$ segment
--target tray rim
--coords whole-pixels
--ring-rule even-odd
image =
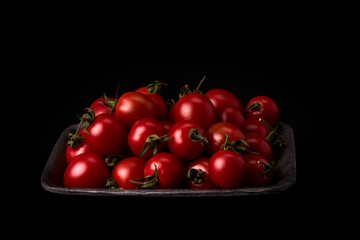
[[[72,129],[77,127],[77,124],[73,124],[64,129],[54,146],[41,176],[41,186],[47,191],[58,194],[71,195],[111,196],[147,197],[196,197],[242,196],[264,195],[275,194],[290,190],[295,186],[296,178],[296,163],[295,142],[293,128],[288,124],[279,121],[280,128],[289,132],[290,139],[287,139],[288,149],[289,151],[293,151],[293,157],[290,162],[291,166],[290,181],[285,182],[281,181],[273,185],[265,187],[248,187],[244,188],[222,189],[199,190],[193,189],[116,189],[101,189],[79,188],[66,188],[62,186],[56,186],[48,182],[50,174],[53,170],[57,155],[55,150],[58,145],[62,144],[62,138],[69,133]]]

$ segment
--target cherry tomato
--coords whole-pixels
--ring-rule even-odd
[[[222,188],[232,188],[236,187],[240,185],[244,179],[246,174],[246,167],[245,162],[242,156],[238,153],[233,151],[221,150],[212,155],[209,161],[209,173],[210,177],[214,184]]]
[[[187,184],[188,188],[193,189],[214,189],[218,187],[212,182],[212,181],[209,175],[208,165],[209,159],[210,158],[205,157],[201,157],[189,163],[186,168],[187,178]]]
[[[270,133],[270,131],[268,127],[263,123],[261,122],[256,119],[245,119],[245,121],[243,129],[242,129],[244,133],[254,132],[257,133],[264,138]]]
[[[179,187],[183,183],[185,176],[185,169],[181,161],[174,155],[170,153],[164,153],[159,153],[150,158],[146,164],[144,170],[144,176],[153,176],[155,169],[156,164],[156,187],[162,189],[170,189]]]
[[[105,186],[106,182],[110,175],[108,170],[105,164],[103,157],[93,152],[86,152],[75,157],[69,164],[65,170],[63,178],[63,182],[65,187],[70,188],[102,188]]]
[[[219,111],[221,108],[226,107],[232,107],[236,109],[240,110],[241,113],[244,113],[243,105],[242,104],[238,98],[232,93],[226,90],[222,89],[210,89],[205,95],[213,104],[215,108],[216,111]]]
[[[168,137],[170,138],[167,142],[168,147],[170,152],[179,158],[180,160],[187,161],[193,160],[199,157],[203,152],[206,146],[207,138],[206,140],[205,132],[200,126],[188,120],[183,120],[185,121],[176,122],[168,132]]]
[[[105,113],[97,116],[87,129],[88,133],[84,132],[84,137],[86,142],[94,152],[104,156],[121,153],[125,149],[126,143],[127,131],[125,125],[121,122],[112,114]]]
[[[153,102],[158,110],[159,114],[159,116],[158,120],[163,121],[168,120],[169,116],[169,112],[167,104],[163,98],[159,93],[149,93],[146,87],[142,87],[138,89],[134,92],[139,92],[143,94],[148,96]]]
[[[249,118],[257,119],[261,118],[263,119],[271,125],[273,126],[278,122],[279,116],[279,109],[277,104],[272,98],[265,96],[256,96],[250,100],[246,106],[245,110],[246,112],[246,117]]]
[[[269,162],[273,160],[273,153],[271,147],[267,141],[263,137],[256,133],[246,133],[245,136],[245,140],[249,145],[248,149],[251,151],[256,152],[265,157]]]
[[[271,161],[269,165],[269,163],[263,156],[254,154],[246,154],[242,157],[244,157],[246,165],[247,171],[246,176],[244,180],[244,186],[253,187],[261,187],[270,185],[273,176],[273,172],[275,168],[275,163]]]
[[[139,186],[137,184],[130,182],[131,179],[138,178],[143,178],[144,176],[144,169],[146,162],[143,158],[131,157],[122,160],[118,163],[115,166],[112,171],[111,175],[112,177],[115,181],[119,188],[128,189],[135,189]]]
[[[145,118],[150,118],[159,119],[159,112],[154,103],[148,96],[138,92],[127,92],[120,97],[116,106],[115,112],[115,116],[119,119],[125,124],[128,129],[138,120]]]
[[[213,105],[209,99],[202,94],[198,93],[191,93],[182,97],[173,107],[173,112],[175,123],[184,120],[190,120],[199,125],[204,130],[211,126],[216,120],[216,116],[215,109]]]
[[[72,158],[74,158],[79,155],[86,152],[92,151],[89,145],[87,144],[86,144],[85,140],[82,140],[79,145],[73,148],[72,148],[69,146],[67,146],[65,154],[65,158],[68,164],[69,163],[74,159]],[[83,127],[79,132],[80,136],[84,137]]]
[[[170,121],[160,121],[160,124],[161,122],[166,132],[167,134],[168,132],[174,124],[174,122]]]
[[[232,123],[236,125],[241,129],[243,128],[245,121],[245,119],[242,113],[239,109],[233,107],[227,106],[226,106],[216,110],[217,118],[217,122],[227,122]]]
[[[106,104],[108,100],[115,101],[115,99],[110,97],[106,97],[109,99],[107,100],[104,98],[99,98],[92,103],[89,108],[93,110],[95,112],[95,116],[97,116],[103,113],[110,113],[111,110],[112,109],[107,106],[106,105]]]
[[[156,134],[158,138],[164,137],[167,134],[162,124],[158,121],[152,118],[143,118],[134,123],[129,132],[127,140],[129,146],[131,150],[136,156],[140,156],[141,153],[143,158],[147,159],[154,155],[152,150],[156,149],[157,152],[161,152],[164,150],[165,144],[164,142],[152,135]],[[146,151],[142,153],[142,151],[146,143],[148,145]]]
[[[208,154],[212,155],[216,152],[221,150],[221,148],[225,141],[225,134],[230,134],[229,139],[230,142],[239,139],[245,140],[245,137],[243,133],[238,126],[235,125],[231,123],[224,122],[220,122],[212,125],[206,132],[206,136],[208,140],[206,150]]]

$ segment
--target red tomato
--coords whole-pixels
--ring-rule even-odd
[[[271,125],[273,126],[278,122],[279,116],[279,109],[277,104],[272,98],[265,96],[256,96],[250,100],[246,106],[245,110],[246,112],[246,117],[249,118],[257,119],[261,118],[263,119]]]
[[[226,107],[232,107],[236,109],[240,110],[241,113],[244,113],[243,105],[242,104],[238,98],[232,93],[226,90],[222,89],[210,89],[205,95],[213,104],[215,108],[216,111],[219,111],[221,108]]]
[[[198,93],[191,93],[182,97],[173,107],[173,112],[175,123],[184,120],[190,120],[199,125],[204,130],[211,126],[216,120],[216,116],[215,109],[213,105],[207,97],[202,94]]]
[[[263,156],[254,154],[246,154],[242,157],[244,157],[246,165],[247,171],[246,176],[244,180],[244,186],[255,187],[261,187],[270,185],[273,176],[273,172],[275,167],[275,163],[273,162],[269,163]]]
[[[136,178],[143,178],[144,176],[144,169],[146,162],[143,158],[131,157],[122,160],[118,163],[116,165],[113,169],[111,175],[114,180],[119,188],[128,189],[135,189],[139,186],[137,184],[130,182],[131,179]]]
[[[65,156],[67,163],[70,163],[73,159],[74,158],[79,155],[85,152],[87,152],[91,151],[91,149],[89,145],[85,143],[85,140],[81,140],[80,144],[73,148],[72,148],[69,146],[67,146],[65,154]],[[84,134],[83,129],[80,129],[79,134],[83,137],[85,133]]]
[[[145,166],[144,171],[144,176],[153,176],[155,169],[155,164],[157,169],[156,176],[156,187],[162,189],[170,189],[179,187],[183,183],[185,176],[185,169],[181,161],[174,155],[170,153],[158,153],[149,159]]]
[[[270,133],[270,131],[268,127],[263,123],[259,121],[256,119],[246,119],[245,122],[243,129],[242,129],[244,133],[254,132],[257,133],[264,138]]]
[[[233,107],[227,106],[226,106],[216,110],[217,118],[217,122],[227,122],[232,123],[236,125],[241,129],[242,129],[244,125],[245,119],[242,113],[239,109]]]
[[[215,184],[212,181],[209,175],[208,164],[209,160],[210,159],[206,157],[202,157],[200,158],[195,160],[189,163],[190,164],[186,167],[187,177],[187,184],[188,188],[193,189],[213,189],[217,188]]]
[[[127,140],[129,146],[131,150],[136,156],[140,156],[142,150],[145,144],[149,145],[147,150],[143,153],[141,157],[147,159],[154,155],[152,151],[156,148],[157,152],[161,152],[164,150],[165,144],[164,142],[150,136],[156,134],[158,138],[165,136],[166,132],[162,124],[158,121],[152,118],[143,118],[134,123],[129,132]],[[156,141],[151,142],[150,139],[151,138]]]
[[[63,182],[65,187],[70,188],[103,188],[105,185],[110,175],[103,158],[99,155],[93,152],[86,152],[75,157],[69,164],[65,170],[63,178]]]
[[[245,137],[243,133],[238,126],[235,125],[231,123],[224,122],[220,122],[212,125],[206,132],[206,134],[208,141],[206,149],[207,153],[211,155],[220,150],[225,141],[225,134],[230,134],[229,139],[230,142],[239,139],[245,140]]]
[[[186,120],[175,123],[168,133],[168,137],[170,138],[167,142],[168,147],[170,152],[182,160],[187,161],[193,160],[199,157],[203,152],[205,148],[207,140],[205,135],[205,131],[198,125],[189,120]]]
[[[95,116],[97,116],[103,113],[110,113],[111,109],[105,105],[107,102],[108,101],[104,98],[99,98],[92,103],[89,108],[93,110],[95,112]],[[115,101],[115,99],[110,97],[107,98],[113,101]]]
[[[245,162],[242,156],[238,153],[233,151],[221,150],[212,155],[209,161],[209,173],[210,177],[214,184],[222,188],[232,188],[236,187],[240,185],[244,179],[246,174],[246,167]]]
[[[159,120],[162,121],[168,120],[169,116],[169,112],[167,104],[163,98],[159,93],[149,93],[146,87],[142,87],[138,89],[134,92],[139,92],[148,96],[153,102],[158,110],[159,114]]]
[[[248,149],[251,151],[256,152],[265,157],[269,162],[273,160],[273,153],[271,147],[267,141],[263,137],[256,133],[246,133],[245,136],[245,140],[249,145]]]
[[[127,131],[125,125],[121,122],[112,114],[105,113],[97,116],[87,129],[88,133],[84,132],[84,137],[86,142],[94,152],[104,156],[121,153],[125,149],[126,143]]]
[[[141,93],[137,92],[127,92],[120,97],[116,106],[115,112],[115,116],[119,119],[125,124],[128,129],[138,120],[145,118],[150,118],[159,119],[159,113],[157,108],[153,101],[147,96]]]

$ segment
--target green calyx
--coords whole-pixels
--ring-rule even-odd
[[[270,178],[275,170],[276,170],[276,165],[274,161],[271,161],[269,164],[261,161],[258,161],[258,164],[262,164],[263,166],[263,171],[264,175],[266,178]]]
[[[152,134],[147,138],[143,147],[141,150],[139,155],[138,158],[141,158],[149,148],[151,148],[153,152],[153,154],[154,156],[157,152],[157,144],[170,140],[173,137],[167,137],[167,135],[160,137],[156,134]]]
[[[189,86],[189,85],[186,84],[185,86],[180,89],[179,98],[179,99],[188,94],[193,93],[202,93],[200,89],[200,87],[205,80],[206,78],[206,76],[204,76],[200,81],[196,89],[195,90],[191,90]]]
[[[114,189],[119,188],[116,182],[113,178],[109,178],[108,180],[107,178],[107,181],[105,185],[105,188],[112,189]]]
[[[246,112],[247,113],[254,111],[258,111],[262,109],[263,107],[259,102],[255,102],[251,104]]]
[[[91,109],[89,108],[85,108],[83,115],[81,117],[77,117],[79,118],[80,122],[75,133],[69,133],[69,139],[67,143],[67,145],[73,148],[77,147],[81,142],[84,139],[79,132],[83,123],[85,126],[83,131],[88,134],[91,134],[87,131],[87,127],[89,127],[91,123],[94,120],[95,116],[95,112]]]
[[[251,151],[248,149],[250,146],[245,140],[239,139],[235,140],[230,143],[229,138],[230,134],[225,134],[225,139],[224,143],[221,148],[221,149],[234,151],[242,155],[245,154],[251,153],[254,154],[259,155],[259,153]]]
[[[201,169],[196,169],[192,168],[187,172],[187,176],[186,177],[195,184],[199,184],[203,183],[204,179],[203,175],[207,173],[206,171],[202,171]]]
[[[138,185],[139,187],[144,188],[152,188],[156,186],[158,181],[157,176],[157,165],[155,164],[154,163],[155,169],[152,175],[151,176],[147,176],[143,178],[137,178],[129,180],[132,183],[134,183]]]
[[[286,144],[282,135],[279,134],[278,129],[278,125],[275,125],[275,127],[272,126],[267,122],[263,119],[261,118],[259,118],[259,121],[263,123],[267,126],[270,131],[270,133],[266,136],[266,140],[270,145],[272,147],[276,147],[280,148],[283,147],[284,144]]]
[[[195,142],[200,142],[202,146],[203,144],[203,142],[208,142],[208,139],[206,137],[202,136],[201,132],[199,131],[195,128],[192,129],[191,128],[188,134],[188,135],[191,140]]]
[[[124,159],[124,157],[120,155],[114,154],[112,155],[110,155],[105,158],[105,165],[110,168],[114,167],[117,163]]]
[[[168,85],[167,83],[163,83],[158,81],[159,80],[155,80],[155,81],[147,86],[147,91],[151,94],[156,94],[160,93],[161,87],[164,86]]]

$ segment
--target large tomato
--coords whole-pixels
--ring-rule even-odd
[[[84,130],[84,135],[85,141],[90,147],[93,151],[101,155],[106,156],[114,154],[118,154],[122,152],[125,148],[126,144],[127,132],[125,125],[120,121],[113,115],[108,113],[104,113],[97,116],[90,125],[87,129],[88,133]]]
[[[128,129],[138,120],[145,118],[150,118],[159,119],[159,113],[157,108],[153,101],[147,96],[141,93],[137,92],[127,92],[122,95],[119,99],[116,106],[115,112],[115,116],[119,119],[125,124]]]
[[[272,98],[265,96],[257,96],[253,98],[247,103],[245,110],[247,119],[248,118],[253,118],[258,120],[260,118],[264,119],[264,120],[272,126],[276,124],[279,118],[279,109],[277,104]]]
[[[179,99],[179,101],[175,103],[172,108],[173,108],[173,117],[176,123],[183,120],[190,120],[199,125],[203,129],[205,130],[213,124],[216,120],[216,116],[215,109],[213,105],[209,99],[200,93],[191,93],[186,95]]]
[[[221,108],[226,107],[232,107],[236,109],[240,110],[241,113],[244,113],[243,105],[242,104],[238,98],[232,93],[226,90],[222,89],[212,89],[207,92],[206,92],[205,96],[212,102],[214,106],[216,111],[220,111]]]
[[[75,157],[69,164],[65,170],[63,178],[63,182],[65,187],[70,188],[102,188],[105,186],[106,182],[110,175],[108,170],[105,164],[103,157],[93,152],[86,152]]]
[[[127,138],[128,144],[131,150],[136,156],[140,156],[146,159],[150,158],[153,154],[154,150],[157,152],[161,152],[165,149],[165,144],[164,140],[166,139],[166,132],[162,124],[158,121],[152,118],[143,118],[134,123],[130,130]],[[145,146],[147,149],[143,152],[142,151]]]
[[[206,136],[208,140],[206,150],[209,155],[213,155],[216,152],[220,150],[222,146],[225,142],[225,134],[230,134],[229,139],[230,143],[231,142],[238,139],[244,140],[245,138],[244,134],[243,133],[238,126],[235,125],[231,123],[225,122],[214,123],[211,127],[210,126],[206,132]]]
[[[210,158],[205,157],[201,157],[189,163],[186,168],[187,176],[187,186],[191,189],[213,189],[217,188],[217,187],[212,181],[209,175],[208,165],[209,159]]]
[[[143,178],[144,176],[144,169],[146,162],[143,158],[131,157],[122,160],[118,163],[116,165],[113,169],[111,175],[118,187],[125,189],[135,189],[139,186],[137,184],[130,182],[131,179],[138,178]]]
[[[244,179],[246,174],[246,167],[245,162],[243,158],[239,153],[232,151],[225,150],[221,150],[212,155],[209,161],[209,171],[210,177],[214,184],[222,188],[232,188],[236,187],[240,185]]]
[[[206,146],[207,138],[206,140],[205,131],[201,127],[193,122],[188,120],[184,120],[176,123],[172,126],[168,133],[168,137],[170,138],[167,142],[168,147],[170,152],[182,160],[187,161],[193,160],[199,157],[203,152]]]
[[[174,154],[168,153],[162,152],[164,153],[159,153],[150,158],[147,162],[144,169],[144,174],[145,178],[141,179],[133,179],[132,182],[137,183],[140,187],[147,188],[154,188],[152,187],[163,189],[171,189],[179,187],[183,182],[185,178],[185,169],[182,163]]]

